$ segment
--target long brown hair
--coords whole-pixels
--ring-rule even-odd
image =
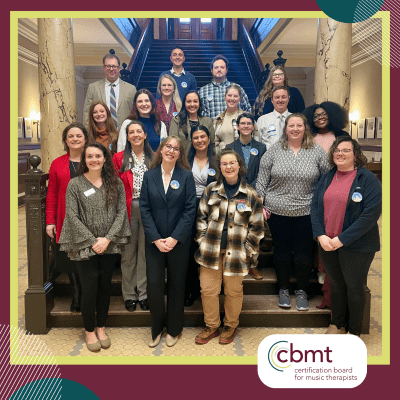
[[[96,148],[102,151],[105,161],[103,165],[101,173],[102,183],[104,187],[105,191],[106,201],[106,207],[112,204],[117,202],[119,193],[118,187],[120,181],[115,172],[114,165],[113,165],[111,152],[102,144],[97,142],[93,142],[86,145],[81,155],[81,160],[77,170],[76,176],[81,175],[89,171],[88,167],[87,167],[85,158],[87,149],[90,147]]]
[[[139,120],[140,115],[136,107],[136,103],[138,96],[142,94],[146,94],[149,98],[152,107],[150,113],[150,118],[154,124],[155,131],[160,137],[161,124],[161,120],[159,112],[156,106],[156,101],[154,97],[150,91],[146,89],[139,89],[135,94],[131,112],[131,114],[126,118],[132,120]]]
[[[292,114],[291,114],[286,118],[285,123],[284,129],[282,137],[280,141],[283,149],[286,150],[289,148],[288,136],[287,135],[286,130],[288,123],[289,120],[293,118],[301,118],[304,124],[305,128],[305,130],[301,146],[301,148],[310,149],[315,145],[315,142],[313,137],[311,133],[309,125],[307,124],[307,120],[305,116],[303,114],[299,113],[294,113]]]
[[[284,75],[284,79],[283,86],[288,86],[288,79],[287,74],[283,66],[274,66],[270,71],[267,79],[255,102],[253,111],[257,118],[256,112],[260,117],[263,111],[266,99],[272,95],[272,90],[274,87],[272,77],[273,73],[277,70],[283,71]]]
[[[93,118],[94,108],[99,104],[103,106],[107,114],[107,118],[105,122],[106,128],[106,132],[108,133],[111,143],[115,143],[118,139],[119,133],[116,128],[112,117],[109,109],[104,102],[99,100],[96,100],[91,103],[89,110],[88,130],[89,142],[96,140],[97,134],[96,123]]]
[[[161,150],[173,139],[177,141],[179,146],[180,151],[179,156],[176,162],[177,165],[181,168],[187,170],[191,170],[183,145],[183,144],[180,138],[175,136],[171,136],[167,137],[161,142],[151,163],[149,169],[153,169],[155,168],[162,163],[162,157]]]

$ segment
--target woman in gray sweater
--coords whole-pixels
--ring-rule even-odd
[[[118,255],[131,233],[126,207],[124,187],[119,178],[115,175],[110,153],[101,143],[92,143],[84,149],[77,173],[77,177],[71,180],[68,186],[66,196],[66,214],[59,242],[62,250],[68,252],[68,257],[76,263],[82,287],[81,309],[86,335],[87,348],[91,351],[98,351],[102,348],[108,348],[111,344],[110,338],[105,334],[105,324],[109,308],[111,289],[111,280],[114,267],[118,261]],[[95,317],[97,324],[97,336],[94,331]]]

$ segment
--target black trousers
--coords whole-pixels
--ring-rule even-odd
[[[184,311],[184,303],[185,283],[188,264],[188,260],[190,243],[190,236],[184,243],[178,242],[170,252],[164,253],[159,251],[156,245],[146,240],[145,244],[146,256],[147,290],[149,305],[152,318],[152,338],[155,339],[162,331],[165,326],[167,329],[167,333],[174,337],[178,336],[183,331]],[[165,269],[167,269],[167,311],[165,311],[164,292],[165,294]]]
[[[306,291],[308,286],[310,273],[312,268],[313,254],[313,242],[312,229],[310,215],[295,217],[289,217],[272,214],[268,220],[268,224],[270,228],[274,245],[274,259],[279,287],[282,289],[289,289],[290,272],[292,261],[292,255],[293,253],[297,282],[297,289]]]
[[[337,251],[326,252],[319,246],[319,252],[327,272],[331,281],[332,317],[332,324],[337,326],[337,328],[346,327],[348,320],[348,331],[353,334],[357,335],[361,334],[364,307],[364,286],[370,266],[375,255],[374,252],[363,253],[359,252],[350,252],[341,247]]]
[[[185,289],[185,299],[191,297],[194,299],[200,296],[200,290],[199,268],[199,264],[195,260],[194,255],[199,247],[195,239],[197,232],[197,217],[194,221],[192,228],[192,235],[190,244],[189,257],[188,267],[187,271]],[[198,209],[200,198],[196,198],[196,209]]]
[[[119,260],[119,254],[105,254],[101,255],[96,255],[87,260],[77,261],[76,263],[82,288],[81,305],[81,309],[85,330],[93,333],[95,325],[95,314],[97,310],[97,327],[104,327],[107,317],[109,308],[111,292],[111,281],[114,268]]]

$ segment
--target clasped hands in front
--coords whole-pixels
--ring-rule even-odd
[[[317,238],[323,250],[328,251],[334,251],[343,246],[342,242],[341,242],[337,236],[333,238],[329,238],[329,237],[325,235],[321,235]]]
[[[159,239],[155,241],[154,242],[154,243],[161,252],[168,252],[172,250],[175,246],[177,244],[177,240],[171,237],[169,237],[165,239]]]
[[[92,249],[98,254],[102,254],[107,248],[110,242],[111,241],[107,238],[103,237],[96,238],[97,241],[94,245],[93,243]]]

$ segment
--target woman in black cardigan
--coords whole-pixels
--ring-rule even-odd
[[[347,136],[343,136],[336,139],[329,152],[329,161],[334,168],[320,178],[315,190],[311,208],[311,219],[314,238],[319,241],[319,253],[332,283],[332,322],[326,333],[331,334],[344,334],[347,330],[352,334],[357,335],[361,334],[364,305],[364,286],[370,266],[375,254],[380,248],[379,232],[377,222],[381,214],[382,202],[382,189],[380,183],[374,174],[365,168],[367,161],[357,141]]]

